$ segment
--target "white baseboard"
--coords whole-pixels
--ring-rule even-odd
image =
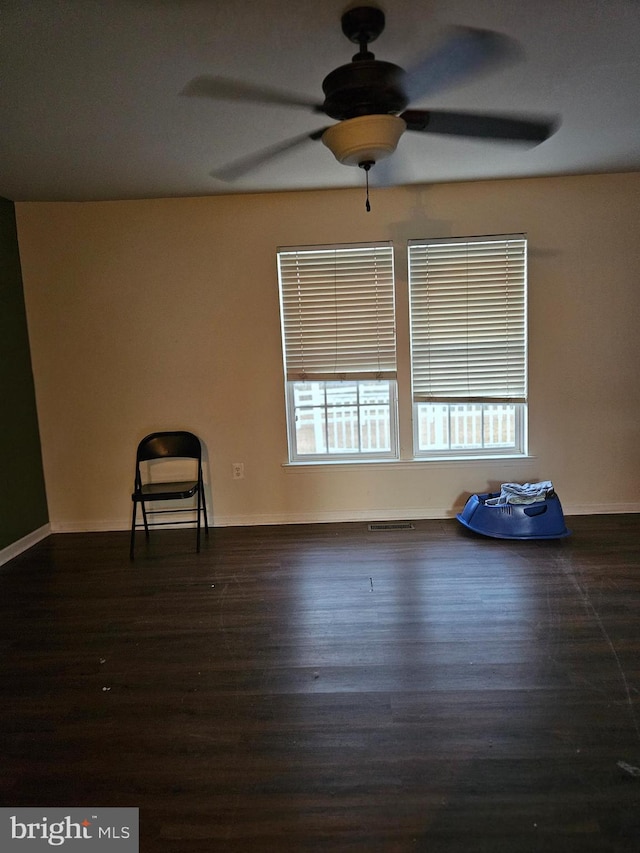
[[[640,503],[636,502],[597,504],[566,504],[562,502],[563,511],[565,515],[588,515],[640,513]]]
[[[209,518],[209,527],[223,527],[301,524],[363,521],[392,521],[427,518],[447,518],[456,514],[449,508],[442,508],[427,510],[422,506],[400,512],[388,511],[335,511],[299,513],[279,513],[223,516],[216,513],[215,519]],[[51,523],[52,533],[101,532],[130,530],[130,520],[113,520],[109,521]],[[185,526],[176,524],[167,527],[178,527]]]
[[[453,517],[456,513],[449,508],[436,508],[415,507],[404,509],[400,511],[361,510],[355,511],[328,511],[301,513],[282,513],[272,514],[216,516],[215,523],[216,527],[304,524],[324,523],[401,521],[425,519],[443,519]]]
[[[126,530],[130,530],[130,522],[112,521],[84,521],[80,522],[51,522],[51,532],[55,534],[58,533],[79,533],[112,532]]]
[[[401,511],[389,510],[324,511],[318,512],[272,513],[244,515],[218,515],[209,519],[210,527],[233,527],[323,523],[405,521],[425,519],[451,519],[462,510],[462,506],[428,508],[420,507],[405,508]],[[130,530],[130,520],[120,520],[103,521],[51,523],[51,533],[61,533],[125,531]],[[640,502],[611,504],[563,504],[564,515],[588,515],[640,513]]]
[[[0,551],[0,566],[1,566],[18,556],[48,536],[51,532],[51,526],[47,524],[34,531]]]
[[[130,531],[131,519],[113,519],[111,520],[97,520],[77,522],[51,522],[51,533],[117,532],[120,531]],[[176,524],[168,524],[165,526],[178,528],[184,526],[184,522],[192,520],[187,516],[177,515],[175,518]],[[141,516],[139,514],[138,523],[142,524]],[[209,519],[209,526],[212,526],[211,519]],[[195,529],[195,520],[192,525]]]
[[[405,521],[426,519],[452,519],[464,508],[461,504],[459,507],[439,507],[425,508],[424,506],[405,508],[401,511],[387,510],[373,510],[275,514],[253,515],[216,516],[214,526],[218,527],[325,523],[340,522],[366,522]],[[567,506],[563,505],[565,515],[582,515],[640,513],[640,503],[621,503],[619,504],[600,504]]]

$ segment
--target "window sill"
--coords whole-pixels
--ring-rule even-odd
[[[490,463],[494,467],[502,463],[511,464],[517,461],[526,463],[536,461],[537,456],[522,454],[515,454],[511,456],[502,455],[498,456],[470,457],[448,457],[418,458],[406,460],[363,459],[359,460],[337,460],[299,461],[282,463],[282,468],[288,472],[301,472],[315,470],[333,471],[349,469],[358,469],[373,467],[377,469],[400,470],[416,470],[421,467],[439,467],[462,463],[469,464],[476,466]]]

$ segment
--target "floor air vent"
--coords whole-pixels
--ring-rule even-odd
[[[378,523],[372,523],[368,524],[369,531],[378,531],[401,530],[411,530],[415,529],[414,524],[409,522],[382,522]]]

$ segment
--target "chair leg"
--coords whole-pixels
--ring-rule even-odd
[[[136,530],[137,508],[137,504],[136,501],[133,501],[133,506],[132,521],[130,539],[130,559],[133,560],[134,558],[135,534]]]
[[[200,551],[201,527],[201,491],[198,487],[197,496],[197,545],[196,550],[198,554]]]
[[[201,483],[202,497],[202,507],[204,518],[204,522],[205,536],[208,537],[209,533],[208,521],[206,503],[205,492],[203,483]]]
[[[149,539],[149,528],[146,509],[144,499],[139,503],[141,503],[142,512],[145,531],[145,535],[148,542]]]

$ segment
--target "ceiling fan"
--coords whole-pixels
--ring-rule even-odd
[[[440,47],[407,71],[392,63],[376,59],[368,47],[385,29],[385,14],[377,7],[363,6],[349,9],[341,16],[342,32],[360,48],[350,62],[331,71],[323,80],[324,101],[320,102],[286,92],[252,85],[220,77],[202,76],[191,81],[183,91],[182,95],[306,108],[334,119],[336,123],[292,138],[235,161],[211,173],[216,178],[227,181],[235,180],[265,162],[308,141],[321,139],[342,164],[359,166],[367,172],[379,160],[392,154],[405,131],[537,144],[547,139],[555,130],[555,121],[484,113],[415,109],[409,108],[412,102],[431,94],[460,79],[505,62],[514,56],[516,44],[506,36],[487,30],[460,27],[453,29]]]

